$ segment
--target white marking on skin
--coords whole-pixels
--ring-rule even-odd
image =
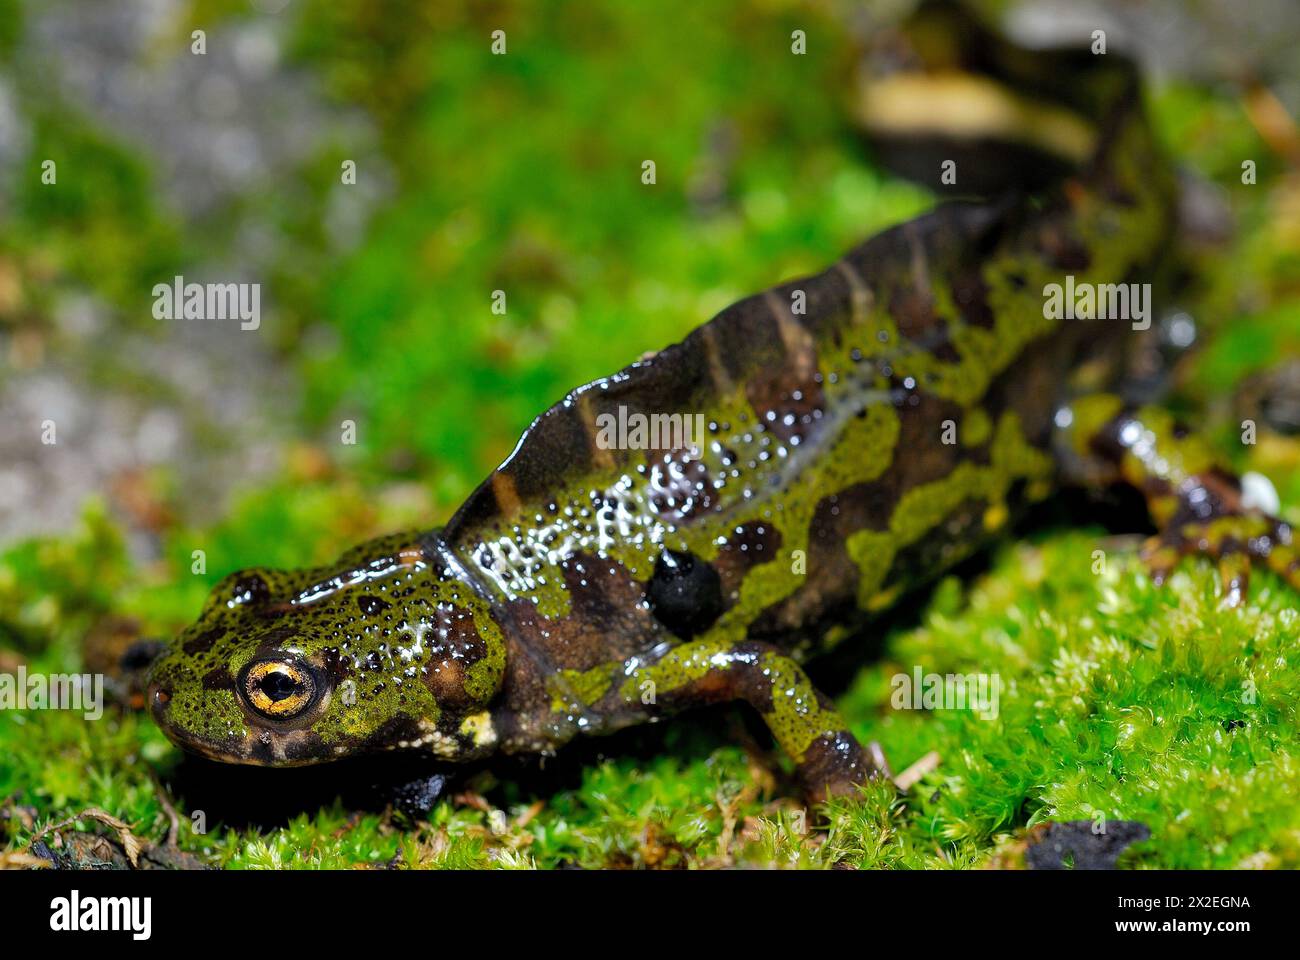
[[[613,550],[649,561],[676,532],[677,511],[689,500],[709,493],[715,502],[714,510],[751,511],[756,503],[770,503],[842,436],[844,425],[869,405],[894,403],[892,391],[874,388],[875,374],[864,370],[842,380],[830,374],[816,442],[805,444],[797,433],[786,448],[763,424],[764,411],[756,411],[758,424],[742,415],[724,434],[706,441],[695,460],[651,463],[646,471],[629,470],[604,488],[579,488],[543,514],[541,504],[501,518],[502,524],[482,539],[468,542],[460,555],[466,566],[491,583],[493,590],[511,601],[532,597],[549,585],[565,590],[561,569],[578,554],[590,554],[605,560]],[[685,484],[692,461],[704,464],[704,480]],[[648,575],[649,570],[631,570],[634,577]],[[887,351],[879,355],[886,359],[902,353]],[[728,496],[716,496],[725,488],[732,488]],[[780,510],[779,499],[771,508]]]
[[[466,716],[460,725],[459,732],[470,737],[476,748],[488,748],[495,747],[498,741],[498,733],[487,710],[479,713]]]
[[[428,748],[434,755],[442,759],[456,759],[463,752],[459,741],[454,737],[443,733],[437,729],[436,725],[426,718],[422,718],[417,722],[421,734],[418,738],[398,741],[387,746],[388,750]]]
[[[306,589],[290,600],[291,605],[300,606],[310,604],[347,587],[368,581],[381,579],[403,569],[422,570],[426,568],[426,564],[420,560],[409,562],[399,556],[398,558],[385,558],[371,562],[368,566],[329,578]]]
[[[399,628],[399,632],[412,636],[415,642],[408,646],[396,646],[395,651],[403,662],[409,662],[423,653],[425,638],[432,625],[428,622],[422,619],[415,624],[404,623]]]
[[[515,599],[534,591],[544,583],[539,575],[546,569],[560,565],[580,551],[589,550],[601,557],[616,544],[659,544],[673,528],[658,519],[647,498],[648,482],[624,475],[616,484],[600,492],[588,509],[591,518],[559,515],[549,523],[531,527],[523,534],[508,534],[480,542],[472,552],[478,566],[508,598]]]

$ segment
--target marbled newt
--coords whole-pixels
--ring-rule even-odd
[[[745,701],[761,714],[812,798],[841,793],[886,770],[880,751],[862,746],[800,665],[809,656],[868,627],[875,615],[994,539],[1021,510],[1069,484],[1129,484],[1144,495],[1159,530],[1142,553],[1158,579],[1189,553],[1218,559],[1228,600],[1240,600],[1250,566],[1266,566],[1300,586],[1290,527],[1244,503],[1239,481],[1213,463],[1204,446],[1152,403],[1159,329],[1082,303],[1071,320],[1046,305],[1052,284],[1095,290],[1158,282],[1175,232],[1176,181],[1144,115],[1137,68],[1116,54],[1018,49],[949,6],[926,5],[891,42],[889,73],[868,79],[857,97],[860,123],[882,162],[941,188],[945,168],[974,199],[948,203],[864,242],[820,274],[784,283],[729,307],[678,344],[575,390],[535,420],[514,450],[442,528],[369,541],[323,569],[236,571],[215,587],[199,618],[152,668],[149,698],[157,723],[181,747],[221,762],[302,765],[381,750],[418,750],[458,763],[500,753],[553,752],[578,735],[600,735],[707,703]],[[701,413],[705,434],[692,443],[602,443],[602,423]]]

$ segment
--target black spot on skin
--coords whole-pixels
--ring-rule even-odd
[[[342,654],[338,648],[332,647],[326,649],[323,653],[323,665],[327,674],[336,684],[344,679],[352,673],[352,661],[350,657]]]
[[[369,616],[373,616],[389,608],[392,604],[382,599],[372,595],[362,594],[357,597],[357,606],[364,615]]]
[[[236,580],[231,589],[231,602],[238,604],[260,604],[270,599],[270,590],[264,579],[256,574],[247,574]]]
[[[261,634],[258,646],[259,655],[272,656],[299,638],[301,630],[299,625],[292,623],[283,623],[272,628],[268,628]]]
[[[964,322],[970,325],[986,329],[992,329],[994,325],[994,317],[988,302],[989,291],[977,269],[970,269],[961,272],[953,278],[950,288],[954,300]],[[1023,288],[1024,280],[1021,276],[1019,286]]]
[[[683,639],[687,639],[705,630],[714,623],[723,610],[723,601],[719,574],[712,566],[689,553],[665,551],[657,560],[654,574],[647,588],[648,599],[654,616],[668,629]]]
[[[185,654],[195,655],[207,652],[224,635],[224,629],[220,627],[212,627],[194,636],[183,644],[182,648]]]
[[[216,690],[233,689],[233,682],[226,667],[218,666],[209,671],[202,679],[202,684],[205,690]]]

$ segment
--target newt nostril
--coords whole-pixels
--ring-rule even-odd
[[[166,690],[157,684],[152,684],[149,693],[149,700],[155,713],[161,713],[169,704],[171,697],[170,691]]]

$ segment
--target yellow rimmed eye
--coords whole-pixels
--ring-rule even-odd
[[[247,701],[255,711],[271,719],[290,719],[305,710],[313,701],[315,690],[315,683],[310,673],[295,664],[281,661],[263,661],[252,665],[244,675],[243,688]]]

